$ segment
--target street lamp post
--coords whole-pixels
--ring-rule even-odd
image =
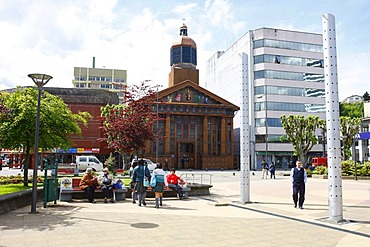
[[[158,107],[159,107],[158,97],[158,93],[159,87],[162,87],[162,85],[157,84],[156,87],[157,88],[156,93],[157,102],[156,103],[156,114],[157,118],[156,123],[156,134],[158,135],[159,124],[158,119],[159,115],[159,111]],[[159,142],[158,137],[157,135],[156,142],[156,154],[155,152],[156,158],[156,163],[158,163],[158,152]]]
[[[267,86],[265,86],[264,89],[264,95],[259,96],[256,98],[262,99],[264,96],[264,102],[265,124],[265,159],[267,163],[268,161],[268,127],[267,110]],[[262,106],[261,109],[262,111]]]
[[[37,199],[37,182],[38,160],[38,150],[39,132],[40,110],[40,103],[42,87],[51,79],[52,79],[52,76],[44,74],[29,74],[28,77],[30,77],[36,85],[38,89],[38,101],[37,105],[36,122],[35,138],[34,151],[34,162],[33,177],[32,196],[31,213],[37,213],[36,207]]]
[[[268,164],[268,124],[267,107],[267,87],[266,85],[264,89],[265,105],[265,134],[266,132],[265,141],[266,157],[266,161]]]

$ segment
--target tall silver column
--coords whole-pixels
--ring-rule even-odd
[[[337,67],[336,37],[335,24],[335,17],[330,14],[325,14],[322,16],[323,36],[324,60],[325,85],[326,99],[326,115],[328,155],[328,184],[329,200],[328,198],[329,206],[329,220],[338,222],[343,220],[343,207],[342,188],[341,165],[340,127],[339,112],[338,82]]]
[[[241,203],[245,203],[250,202],[250,163],[249,136],[249,108],[248,81],[247,64],[248,66],[247,58],[248,58],[246,53],[241,53],[241,65],[240,67],[241,69],[240,73],[242,81],[241,91],[242,89],[241,98],[241,117],[240,140],[240,157],[241,165],[240,172],[240,199]]]

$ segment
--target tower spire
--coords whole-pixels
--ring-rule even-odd
[[[180,36],[188,36],[187,31],[187,26],[185,24],[185,18],[181,19],[183,20],[183,24],[180,28]]]

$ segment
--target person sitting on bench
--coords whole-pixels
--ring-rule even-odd
[[[178,176],[174,173],[176,172],[175,168],[172,168],[170,174],[168,175],[167,176],[168,187],[176,191],[178,195],[178,196],[181,200],[184,195],[182,189],[182,185],[184,185],[184,181]]]
[[[97,186],[97,177],[92,175],[92,168],[87,168],[85,173],[82,178],[79,185],[82,190],[84,190],[88,197],[89,202],[92,203],[96,203],[96,201],[94,199],[94,192]]]
[[[107,203],[107,197],[109,197],[111,203],[114,203],[113,188],[113,177],[110,173],[109,175],[109,170],[108,168],[104,168],[103,171],[104,174],[103,175],[99,177],[98,182],[103,192],[104,199],[104,203]]]

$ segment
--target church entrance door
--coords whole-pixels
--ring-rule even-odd
[[[192,142],[180,142],[178,146],[178,155],[177,160],[178,158],[178,169],[193,169],[195,168],[194,163],[194,143]]]

